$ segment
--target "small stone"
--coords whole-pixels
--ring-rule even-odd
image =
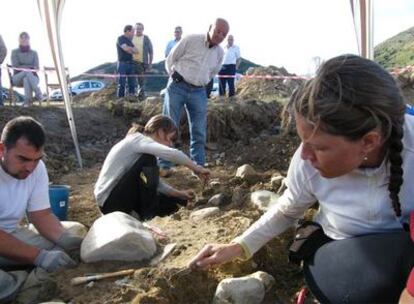
[[[95,284],[95,282],[93,281],[90,282],[84,287],[88,288],[92,288]]]
[[[217,207],[207,207],[209,208],[205,208],[192,212],[190,216],[190,219],[194,221],[198,221],[212,216],[217,214],[221,210]]]
[[[238,187],[236,187],[233,192],[232,197],[231,203],[235,206],[242,206],[245,201],[246,197],[248,193],[248,190],[244,188]]]
[[[279,195],[273,192],[266,190],[259,190],[254,192],[253,192],[250,197],[251,203],[257,206],[260,210],[265,211],[269,209],[270,207],[276,203],[278,198],[279,198]]]
[[[222,193],[220,193],[213,196],[209,199],[208,204],[214,206],[223,206],[229,203],[231,198],[229,196]]]
[[[271,180],[270,181],[270,182],[272,189],[277,191],[280,187],[284,178],[283,176],[279,175],[275,176],[272,176]]]
[[[247,164],[241,166],[237,169],[236,174],[235,176],[240,178],[243,179],[247,179],[253,176],[256,176],[257,174],[253,167],[251,165]]]
[[[217,188],[221,186],[221,183],[218,181],[211,181],[210,183],[210,187],[215,188]]]
[[[258,271],[250,275],[238,278],[230,278],[222,280],[217,287],[213,300],[213,304],[222,304],[226,303],[241,304],[258,304],[262,303],[266,293],[275,282],[275,279],[270,275],[262,271]]]

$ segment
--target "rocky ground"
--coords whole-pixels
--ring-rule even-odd
[[[275,239],[263,248],[250,261],[237,261],[206,271],[189,271],[186,266],[191,257],[207,243],[213,242],[218,243],[228,242],[243,231],[263,213],[250,203],[250,193],[260,189],[276,191],[280,184],[270,182],[272,176],[285,175],[291,157],[300,142],[295,134],[281,134],[280,129],[280,114],[283,104],[297,82],[285,83],[278,81],[270,81],[265,83],[240,83],[239,96],[236,100],[215,99],[209,102],[208,129],[209,148],[207,158],[212,174],[212,183],[205,186],[191,176],[186,168],[178,168],[168,182],[179,188],[193,188],[197,197],[185,208],[170,216],[151,220],[150,224],[159,228],[177,245],[169,257],[155,267],[147,263],[105,262],[87,264],[81,263],[76,268],[59,272],[55,276],[56,287],[44,293],[45,300],[56,299],[71,303],[210,303],[219,282],[225,278],[242,276],[261,270],[271,274],[275,279],[275,283],[267,293],[264,303],[294,303],[296,294],[303,284],[300,268],[287,263],[287,250],[292,234],[292,230]],[[0,109],[0,130],[9,119],[18,115],[31,115],[44,124],[47,134],[46,156],[45,160],[52,183],[71,185],[71,192],[68,219],[81,222],[88,227],[100,216],[93,197],[93,187],[104,159],[110,148],[124,136],[131,122],[145,123],[149,117],[160,112],[161,104],[159,97],[151,97],[141,104],[114,100],[114,87],[109,87],[102,92],[88,96],[78,97],[74,100],[74,113],[84,165],[84,169],[78,169],[64,107],[60,104],[32,108],[6,107]],[[88,274],[114,271],[135,268],[135,273],[123,280],[111,279],[74,287],[68,283],[71,278]],[[198,221],[191,220],[190,215],[193,210],[208,206],[208,199],[221,192],[225,198],[219,205],[220,211],[214,216]],[[235,177],[236,169],[243,164],[251,164],[257,172],[254,178],[245,180]],[[188,132],[185,118],[182,122],[182,149],[187,151]],[[276,76],[284,71],[274,70]],[[254,92],[260,93],[255,97]]]
[[[273,174],[285,174],[289,160],[298,143],[296,136],[280,134],[280,121],[281,103],[275,100],[265,102],[253,99],[239,101],[213,100],[209,106],[209,139],[212,150],[208,151],[207,159],[212,171],[212,184],[205,187],[192,177],[187,169],[179,167],[168,181],[179,188],[193,188],[196,192],[196,198],[188,207],[171,216],[153,219],[150,223],[156,226],[168,235],[170,242],[176,242],[177,246],[169,257],[157,267],[150,267],[144,263],[139,264],[118,262],[80,264],[77,268],[60,272],[55,276],[57,288],[45,294],[45,298],[54,298],[73,303],[122,303],[134,301],[138,303],[207,303],[211,301],[218,283],[224,278],[241,276],[260,270],[266,271],[275,277],[276,282],[265,299],[269,303],[281,303],[292,302],[302,283],[300,269],[287,263],[286,248],[290,239],[290,231],[264,248],[250,261],[232,263],[207,271],[187,271],[186,265],[192,256],[207,243],[214,242],[220,243],[228,242],[243,231],[262,213],[249,203],[249,194],[256,189],[278,190],[269,181]],[[69,220],[79,221],[89,227],[99,215],[93,196],[93,187],[105,156],[111,147],[123,137],[132,121],[143,123],[151,116],[160,111],[160,99],[153,98],[142,104],[113,101],[95,95],[93,104],[88,99],[78,100],[73,109],[85,168],[78,169],[63,104],[54,104],[48,107],[35,106],[30,108],[6,107],[1,110],[0,129],[10,118],[20,115],[31,115],[44,124],[47,133],[46,160],[51,182],[71,185]],[[113,279],[96,282],[93,286],[71,287],[68,279],[85,274],[120,270],[136,267],[136,273],[122,284]],[[217,193],[223,193],[227,199],[220,207],[220,212],[211,218],[195,222],[188,217],[193,209],[207,206],[207,200]],[[258,172],[257,176],[249,181],[235,178],[236,167],[246,163],[251,164]],[[183,119],[183,149],[187,150],[187,138],[186,123]]]

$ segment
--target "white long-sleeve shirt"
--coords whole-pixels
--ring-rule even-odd
[[[409,213],[414,210],[414,116],[406,115],[405,119],[402,156],[403,160],[404,181],[399,194],[402,212],[401,218],[397,218],[392,207],[388,189],[389,173],[389,165],[386,160],[377,168],[356,169],[345,175],[335,178],[323,178],[311,164],[300,157],[301,147],[299,147],[292,159],[288,172],[286,180],[287,189],[274,206],[270,209],[256,222],[234,241],[242,245],[245,252],[246,257],[250,257],[271,239],[284,231],[298,219],[302,217],[305,211],[316,202],[319,202],[319,210],[314,220],[320,224],[328,236],[334,239],[343,239],[366,234],[383,233],[402,229],[402,223],[408,223]]]
[[[218,45],[214,46],[210,48],[206,35],[198,34],[200,35],[192,34],[181,39],[176,46],[172,49],[165,62],[166,69],[170,76],[175,70],[189,83],[198,86],[204,86],[219,72],[223,60],[224,52],[222,48]]]
[[[141,156],[143,154],[150,154],[177,164],[189,166],[192,164],[191,159],[182,152],[158,143],[152,139],[140,133],[135,133],[127,136],[114,146],[112,147],[105,160],[94,188],[94,194],[98,204],[101,208],[113,189],[122,177],[134,164]],[[170,186],[161,180],[157,189],[161,193],[167,194],[171,190]]]

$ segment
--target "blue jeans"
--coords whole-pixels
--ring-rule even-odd
[[[205,162],[205,147],[206,137],[207,115],[207,101],[205,87],[199,87],[195,88],[184,82],[177,83],[170,80],[168,84],[164,99],[163,114],[170,117],[175,123],[178,128],[180,125],[180,120],[182,111],[185,105],[185,107],[189,124],[190,136],[190,158],[199,165],[204,166]],[[160,166],[163,168],[171,168],[171,163],[166,161],[160,161]]]
[[[125,92],[126,78],[128,82],[128,89],[129,95],[133,96],[135,95],[136,85],[136,77],[134,77],[120,76],[118,80],[118,86],[117,97],[120,98],[125,96]],[[118,62],[118,73],[121,75],[131,75],[135,74],[135,67],[133,63],[122,62]]]

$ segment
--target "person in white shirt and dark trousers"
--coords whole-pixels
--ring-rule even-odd
[[[95,186],[94,193],[100,210],[105,214],[116,211],[132,214],[133,210],[142,221],[157,216],[164,216],[177,211],[179,205],[186,205],[192,194],[192,190],[178,190],[159,179],[159,169],[157,165],[157,156],[179,164],[184,165],[203,178],[208,178],[209,171],[193,162],[181,151],[171,148],[173,141],[177,134],[177,129],[174,123],[168,116],[156,115],[149,120],[143,129],[138,125],[133,126],[129,131],[126,137],[114,146],[107,155]]]
[[[236,70],[238,69],[241,59],[240,50],[238,46],[234,45],[234,37],[231,35],[229,35],[227,40],[228,44],[225,46],[224,51],[225,51],[223,63],[221,70],[219,72],[219,79],[220,83],[219,88],[219,96],[225,96],[226,92],[226,84],[228,85],[229,91],[228,97],[235,96],[235,80]]]
[[[201,268],[226,262],[236,257],[249,258],[270,240],[279,235],[301,218],[309,207],[318,202],[318,211],[313,222],[306,224],[307,232],[303,224],[295,235],[299,235],[290,250],[291,257],[302,260],[305,279],[310,290],[320,303],[397,303],[410,272],[414,265],[414,244],[410,238],[408,227],[410,213],[414,211],[414,117],[406,112],[407,108],[401,92],[392,76],[377,63],[354,55],[343,55],[331,59],[321,66],[314,78],[303,85],[292,97],[285,112],[285,118],[294,122],[302,142],[292,159],[286,179],[287,189],[274,205],[256,222],[240,236],[228,244],[221,245],[215,244],[205,246],[190,263],[191,268]]]

